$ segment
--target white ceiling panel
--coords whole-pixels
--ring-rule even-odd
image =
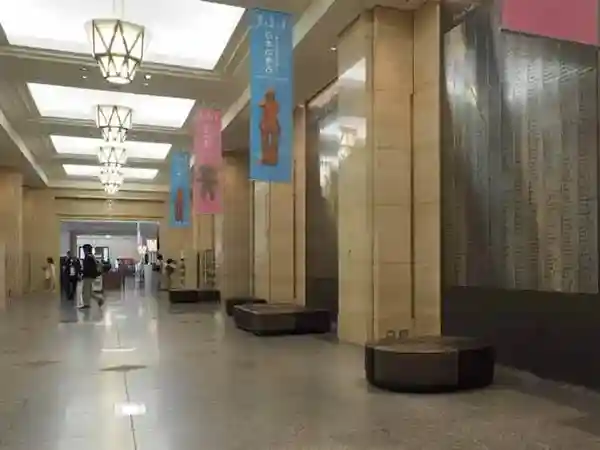
[[[66,174],[70,176],[83,177],[99,177],[101,167],[102,166],[69,164],[62,164]],[[130,167],[123,167],[121,170],[125,179],[149,180],[153,180],[158,173],[157,169],[138,168]]]
[[[33,83],[26,83],[41,116],[69,119],[80,119],[95,120],[95,106],[103,104],[126,106],[133,109],[133,123],[139,125],[158,126],[174,128],[181,128],[195,103],[195,100],[116,92]]]
[[[67,155],[95,156],[101,146],[106,145],[102,139],[88,138],[68,136],[52,135],[50,137],[55,149],[58,154]],[[161,143],[130,141],[126,141],[123,145],[127,150],[127,157],[135,159],[164,160],[168,154],[171,147],[170,143]]]
[[[93,19],[118,17],[145,26],[149,37],[144,59],[151,62],[211,70],[215,67],[245,10],[239,7],[198,0],[51,0],[21,0],[17,1],[1,0],[0,5],[0,22],[10,43],[14,45],[77,53],[91,53],[90,45],[84,25]]]

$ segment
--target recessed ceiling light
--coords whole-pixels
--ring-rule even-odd
[[[87,75],[82,75],[81,78],[83,79],[87,79],[88,78]]]
[[[62,164],[66,174],[70,176],[85,177],[98,177],[100,174],[101,166],[70,164]],[[157,169],[126,167],[122,167],[121,172],[125,179],[152,180],[159,174]]]
[[[335,46],[333,46],[329,49],[332,51],[337,51],[337,47]]]
[[[50,138],[57,153],[67,155],[97,156],[99,146],[106,145],[102,139],[95,138],[79,137],[55,135],[51,135]],[[128,158],[135,159],[164,160],[167,156],[172,145],[168,143],[142,142],[129,140],[121,145],[126,149]]]
[[[207,1],[191,0],[152,0],[153,8],[148,8],[148,0],[127,0],[127,21],[145,25],[152,37],[144,54],[144,61],[165,64],[213,70],[245,11],[244,8]],[[10,44],[21,46],[85,54],[89,54],[90,48],[86,33],[82,31],[83,25],[92,19],[110,15],[110,4],[109,0],[80,2],[77,8],[72,8],[73,0],[30,0],[18,2],[5,1],[0,1],[0,16],[3,29]],[[193,42],[202,42],[204,45],[188,45]]]
[[[186,99],[127,93],[116,91],[106,91],[32,83],[27,84],[39,112],[41,116],[71,119],[95,120],[95,107],[99,104],[128,106],[134,110],[134,122],[140,125],[161,126],[181,129],[195,102],[191,99]]]
[[[122,351],[134,351],[134,349],[119,349]],[[111,235],[105,235],[106,240],[107,239],[111,239]]]
[[[150,80],[152,76],[150,75],[152,74],[145,74],[144,77],[146,80]]]
[[[106,353],[126,353],[135,352],[137,348],[131,347],[117,347],[113,348],[102,348],[101,352]],[[106,234],[105,238],[109,239],[111,236]]]
[[[87,72],[88,70],[88,68],[86,67],[81,67],[80,70],[84,72]]]
[[[124,402],[126,403],[119,403],[115,404],[115,415],[122,417],[133,416],[145,415],[147,411],[146,404],[141,403]]]
[[[145,82],[144,81],[143,86],[147,87],[148,85],[149,87],[149,83]]]

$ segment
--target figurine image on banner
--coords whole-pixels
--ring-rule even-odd
[[[203,164],[198,169],[198,180],[200,184],[200,195],[203,200],[208,201],[215,201],[219,184],[218,175],[216,168],[210,165]]]
[[[261,161],[263,165],[274,166],[278,165],[279,159],[279,143],[281,131],[279,120],[279,104],[276,98],[276,93],[273,88],[269,88],[265,93],[263,100],[259,104],[262,109],[262,115],[260,124],[261,140]]]
[[[190,162],[190,156],[188,152],[182,151],[175,151],[172,156],[171,161],[171,167],[169,205],[169,225],[178,228],[182,228],[190,226],[190,209],[191,197],[188,192],[191,188],[190,172],[189,168]]]
[[[180,223],[184,221],[184,204],[183,192],[182,188],[178,188],[176,194],[175,210],[174,214],[175,222],[176,222]]]

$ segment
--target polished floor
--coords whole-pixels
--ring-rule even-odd
[[[251,450],[282,449],[332,450],[399,449],[406,450],[561,449],[600,449],[600,397],[585,391],[502,373],[494,387],[483,391],[448,395],[393,395],[369,388],[363,379],[361,350],[323,337],[287,337],[257,338],[236,330],[217,308],[208,306],[171,308],[165,300],[132,290],[110,296],[103,315],[96,308],[85,315],[53,298],[32,298],[13,302],[0,316],[0,449],[87,450]]]

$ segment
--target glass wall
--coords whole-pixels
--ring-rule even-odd
[[[306,230],[306,301],[308,306],[329,309],[337,318],[338,302],[338,235],[337,231],[338,203],[339,134],[337,128],[338,105],[337,82],[329,86],[308,103],[307,127],[306,210],[307,223]]]

